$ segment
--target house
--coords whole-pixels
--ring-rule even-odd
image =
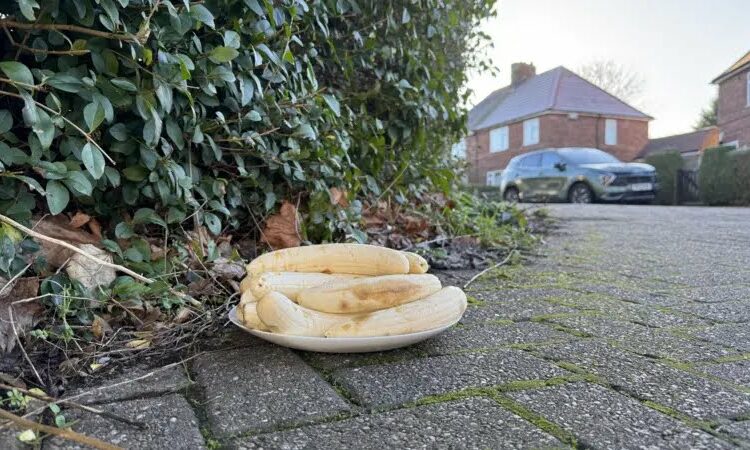
[[[648,125],[652,118],[563,67],[559,67],[537,75],[533,64],[515,63],[511,69],[511,84],[495,91],[469,111],[468,126],[471,134],[466,138],[466,156],[469,167],[469,183],[496,185],[502,172],[512,157],[536,149],[554,147],[592,147],[602,149],[625,161],[630,161],[637,157],[648,141]]]
[[[733,145],[737,147],[745,147],[750,146],[750,51],[741,58],[711,82],[719,87],[718,120],[717,124],[721,132],[721,143],[727,145]]]
[[[685,168],[692,169],[697,169],[700,164],[700,157],[703,150],[718,146],[720,141],[720,135],[718,127],[712,126],[687,133],[659,138],[649,140],[647,144],[640,153],[637,159],[641,160],[652,155],[661,154],[674,151],[679,152],[685,162]]]

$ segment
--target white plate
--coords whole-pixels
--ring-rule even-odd
[[[256,330],[244,326],[237,316],[236,306],[230,310],[228,315],[231,322],[255,336],[278,345],[306,351],[333,353],[359,353],[383,351],[408,346],[430,338],[455,325],[458,321],[442,327],[420,332],[401,335],[370,337],[333,338],[286,335]]]
[[[634,183],[636,184],[631,184],[630,187],[631,191],[649,191],[653,189],[653,187],[652,183]]]

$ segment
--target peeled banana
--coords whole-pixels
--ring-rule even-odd
[[[258,302],[251,302],[240,305],[241,316],[240,319],[244,325],[249,328],[256,329],[262,331],[269,331],[269,329],[261,320],[258,315],[257,310]]]
[[[411,252],[402,252],[409,262],[409,273],[414,274],[422,274],[426,273],[429,269],[429,265],[426,259],[418,254]]]
[[[256,274],[266,272],[315,272],[331,274],[353,274],[370,276],[409,273],[410,267],[409,260],[402,252],[378,246],[357,244],[323,244],[317,245],[291,248],[273,251],[262,255],[251,262],[247,267],[248,274]]]
[[[349,280],[362,277],[358,275],[342,274],[308,273],[304,272],[268,272],[252,276],[250,284],[250,290],[257,298],[261,298],[269,292],[274,291],[278,292],[286,296],[291,300],[296,301],[300,291],[336,281]]]
[[[273,332],[290,335],[322,337],[328,329],[340,323],[350,320],[351,316],[330,314],[311,310],[296,304],[287,297],[277,292],[270,292],[257,302],[257,314],[261,321]]]
[[[330,282],[319,286],[298,291],[297,301],[300,305],[314,310],[329,313],[365,313],[388,308],[417,300],[439,291],[442,287],[439,279],[433,275],[423,274],[412,275],[389,275]]]
[[[243,293],[250,289],[250,283],[252,279],[252,277],[249,273],[240,283],[240,292]]]
[[[467,306],[467,299],[462,290],[456,287],[446,287],[438,292],[420,300],[395,307],[353,317],[348,320],[334,324],[325,331],[325,337],[365,337],[395,335],[413,333],[448,325],[460,319]]]

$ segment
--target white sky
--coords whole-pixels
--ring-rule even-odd
[[[592,60],[611,59],[640,74],[645,80],[643,100],[636,106],[656,119],[650,124],[650,137],[658,137],[690,131],[702,108],[706,107],[717,89],[709,82],[750,49],[750,0],[498,0],[498,16],[484,24],[483,30],[492,37],[495,47],[486,52],[500,72],[495,78],[485,74],[472,74],[468,85],[474,90],[473,105],[495,89],[509,84],[511,62],[533,62],[540,73],[561,65],[573,70]]]

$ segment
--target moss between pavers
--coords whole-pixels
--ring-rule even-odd
[[[553,422],[527,408],[506,396],[496,393],[490,397],[505,408],[549,434],[555,437],[562,442],[578,449],[578,444],[574,435]]]

